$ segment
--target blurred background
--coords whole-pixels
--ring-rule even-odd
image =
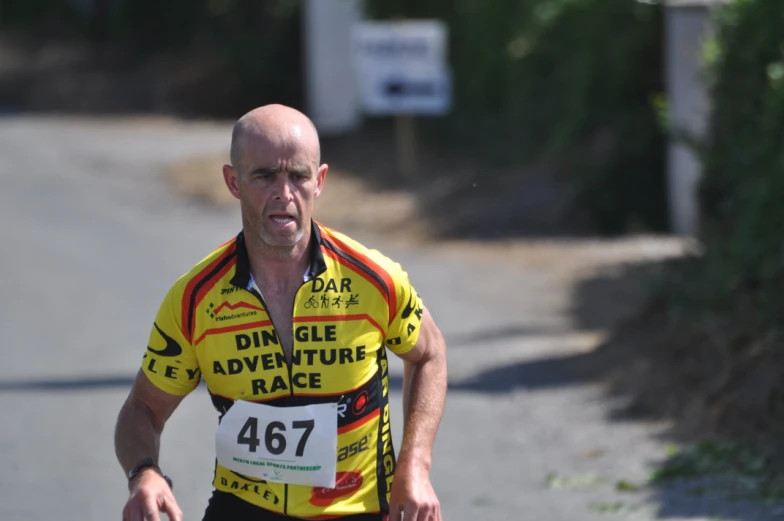
[[[174,279],[239,229],[237,210],[220,178],[234,120],[255,106],[280,102],[306,112],[318,127],[331,176],[316,218],[400,259],[433,309],[450,346],[450,400],[439,440],[433,478],[450,519],[510,519],[526,511],[538,519],[774,519],[784,511],[782,342],[784,235],[784,7],[768,0],[255,0],[0,0],[0,224],[3,306],[1,315],[0,426],[0,520],[99,519],[120,515],[126,487],[111,446],[113,422],[133,380],[158,303]],[[164,437],[164,462],[179,473],[185,513],[198,520],[210,489],[214,414],[202,389],[175,416]]]

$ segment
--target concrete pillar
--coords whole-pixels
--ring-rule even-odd
[[[360,110],[355,75],[351,59],[351,38],[353,24],[362,18],[362,0],[304,0],[304,48],[306,111],[322,135],[333,135],[348,132],[357,128],[360,122]]]
[[[691,139],[702,140],[706,135],[710,106],[707,89],[703,76],[702,49],[704,39],[710,29],[709,21],[711,5],[721,3],[715,0],[668,0],[665,4],[665,59],[670,122],[676,135],[685,134]],[[701,174],[702,166],[698,156],[676,137],[671,141],[668,151],[668,172],[670,219],[673,232],[679,235],[695,236],[699,233],[697,189]]]

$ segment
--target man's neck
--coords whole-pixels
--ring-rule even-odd
[[[251,273],[258,286],[277,289],[282,292],[294,284],[298,288],[310,264],[310,243],[312,235],[308,230],[297,244],[290,248],[281,248],[269,246],[256,237],[246,237],[246,244]]]

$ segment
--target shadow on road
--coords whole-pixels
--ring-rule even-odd
[[[133,383],[135,376],[118,376],[114,377],[84,377],[66,378],[34,379],[10,381],[0,381],[0,392],[37,391],[74,391],[91,390],[111,388],[130,388]]]
[[[492,393],[505,393],[520,389],[527,389],[534,390],[578,384],[587,380],[571,372],[569,367],[575,363],[575,357],[556,357],[552,358],[540,359],[490,369],[482,372],[467,380],[449,383],[449,391],[462,391]]]

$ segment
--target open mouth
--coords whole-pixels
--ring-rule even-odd
[[[277,214],[275,215],[271,215],[270,218],[272,221],[280,225],[285,225],[295,221],[293,216],[282,214]]]

